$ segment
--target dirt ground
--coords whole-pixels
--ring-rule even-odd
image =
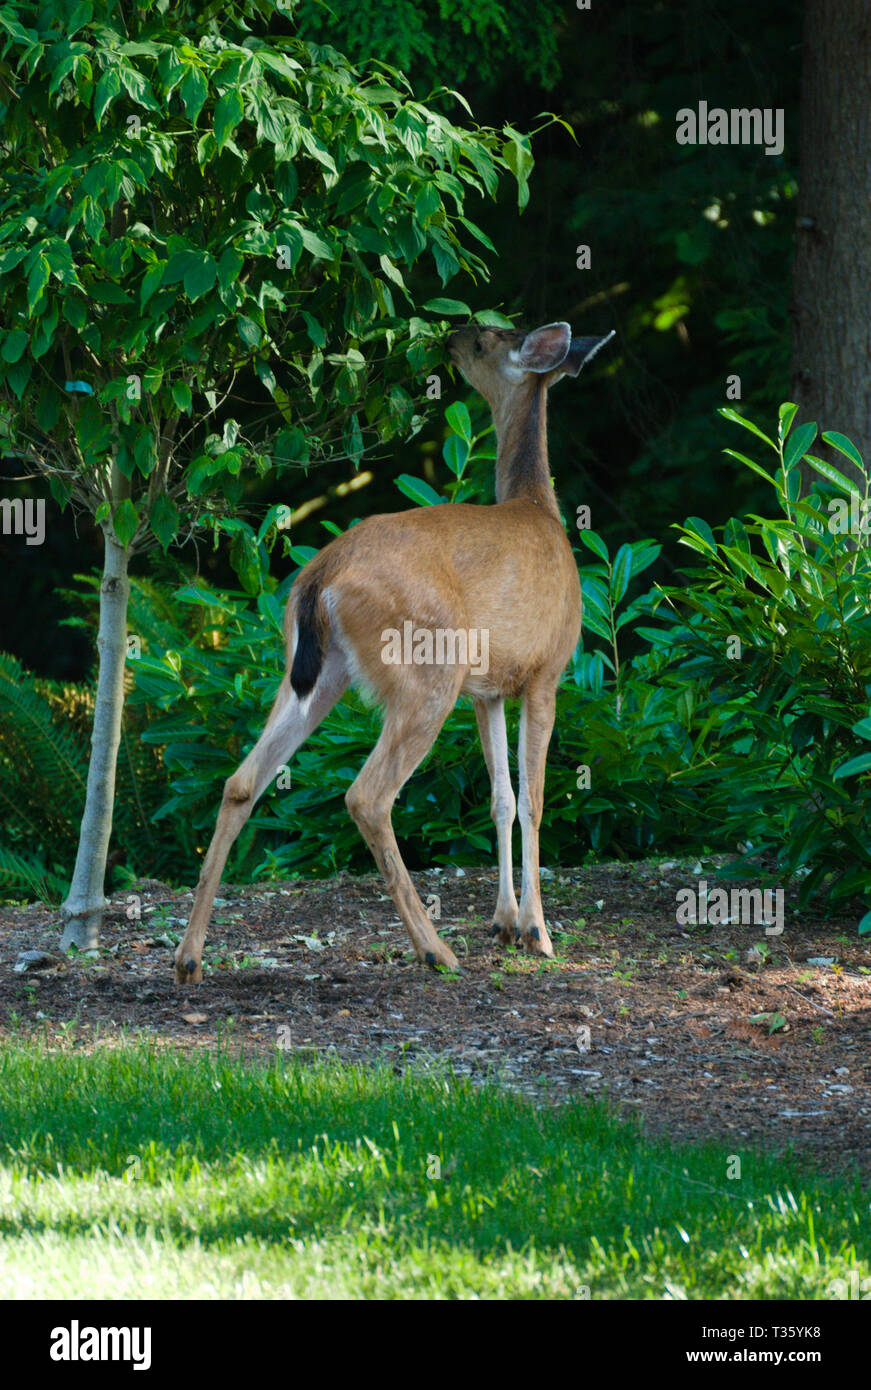
[[[606,1095],[623,1110],[640,1113],[649,1131],[683,1139],[718,1138],[736,1147],[793,1148],[834,1170],[871,1172],[871,941],[856,936],[856,915],[836,919],[797,911],[795,895],[787,893],[783,935],[766,937],[763,925],[680,925],[676,920],[676,891],[698,883],[698,863],[681,861],[543,871],[545,911],[557,958],[546,964],[491,941],[489,930],[496,891],[495,870],[444,869],[414,875],[425,902],[441,910],[436,924],[463,964],[458,976],[432,972],[413,961],[404,931],[376,876],[221,888],[206,944],[204,984],[182,991],[172,980],[172,955],[193,899],[149,879],[136,886],[142,916],[127,894],[113,898],[99,957],[58,958],[58,915],[44,906],[0,907],[0,1037],[45,1037],[56,1046],[77,1047],[142,1032],[189,1049],[228,1043],[250,1055],[275,1051],[359,1061],[391,1058],[396,1069],[447,1064],[459,1075],[494,1078],[545,1100]],[[20,970],[20,953],[30,950],[50,953]],[[702,871],[712,889],[711,862]]]

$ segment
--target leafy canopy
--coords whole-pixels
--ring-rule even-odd
[[[57,502],[84,505],[126,547],[167,546],[192,519],[239,503],[243,462],[262,472],[344,454],[357,466],[367,446],[415,429],[415,384],[434,360],[441,326],[414,313],[404,274],[420,260],[445,284],[455,275],[486,276],[481,250],[493,247],[464,211],[468,195],[495,196],[501,174],[512,172],[523,204],[531,158],[526,136],[455,125],[435,105],[416,102],[403,76],[376,62],[358,71],[336,50],[269,33],[270,23],[288,24],[270,0],[169,10],[164,0],[27,3],[14,0],[0,11],[0,116],[3,156],[0,178],[0,419],[7,449],[48,475]],[[433,315],[467,314],[464,303],[437,298],[422,307]],[[443,89],[438,101],[461,99]]]

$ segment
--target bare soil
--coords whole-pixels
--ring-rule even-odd
[[[548,963],[502,946],[488,936],[497,881],[493,869],[438,870],[414,875],[423,897],[438,895],[438,926],[462,960],[461,974],[436,973],[414,962],[405,933],[377,876],[222,887],[206,944],[204,983],[183,991],[173,982],[172,955],[193,898],[149,879],[136,886],[142,916],[126,893],[113,899],[99,957],[58,957],[58,913],[42,905],[0,907],[0,1038],[45,1037],[53,1046],[88,1047],[140,1032],[186,1050],[241,1045],[248,1056],[281,1051],[361,1062],[389,1059],[396,1069],[449,1065],[456,1075],[496,1079],[551,1103],[568,1097],[605,1096],[624,1111],[639,1113],[649,1132],[778,1150],[793,1149],[835,1171],[871,1171],[871,942],[856,936],[856,917],[813,917],[787,892],[784,932],[767,937],[763,925],[680,925],[676,919],[676,890],[697,885],[699,868],[690,861],[559,869],[543,878],[546,919],[558,954]],[[16,972],[15,963],[25,950],[44,950],[53,957]]]

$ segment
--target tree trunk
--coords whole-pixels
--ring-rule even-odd
[[[115,781],[124,699],[124,682],[128,596],[128,551],[120,546],[112,533],[105,536],[104,569],[100,592],[100,609],[98,638],[99,666],[85,804],[74,872],[69,894],[61,908],[64,930],[61,945],[66,951],[72,944],[84,951],[97,948],[105,905],[104,882],[113,814]]]
[[[871,468],[871,155],[871,9],[866,0],[805,0],[801,108],[800,172],[794,277],[793,399],[800,406],[798,420],[816,419],[821,429],[839,431],[851,439]],[[858,479],[858,470],[839,453],[831,458],[846,475]],[[804,485],[818,476],[810,469]]]

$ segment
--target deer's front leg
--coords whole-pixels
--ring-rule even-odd
[[[505,945],[514,942],[518,916],[518,907],[512,879],[512,828],[516,811],[516,804],[510,778],[504,700],[497,699],[475,699],[474,704],[481,742],[491,781],[491,817],[496,827],[498,852],[499,880],[497,900],[490,935],[499,937]]]
[[[531,951],[552,957],[553,949],[545,923],[540,894],[539,849],[539,830],[543,807],[546,756],[555,716],[555,684],[542,680],[526,688],[521,713],[519,747],[519,816],[522,834],[522,890],[517,925],[517,938]]]

